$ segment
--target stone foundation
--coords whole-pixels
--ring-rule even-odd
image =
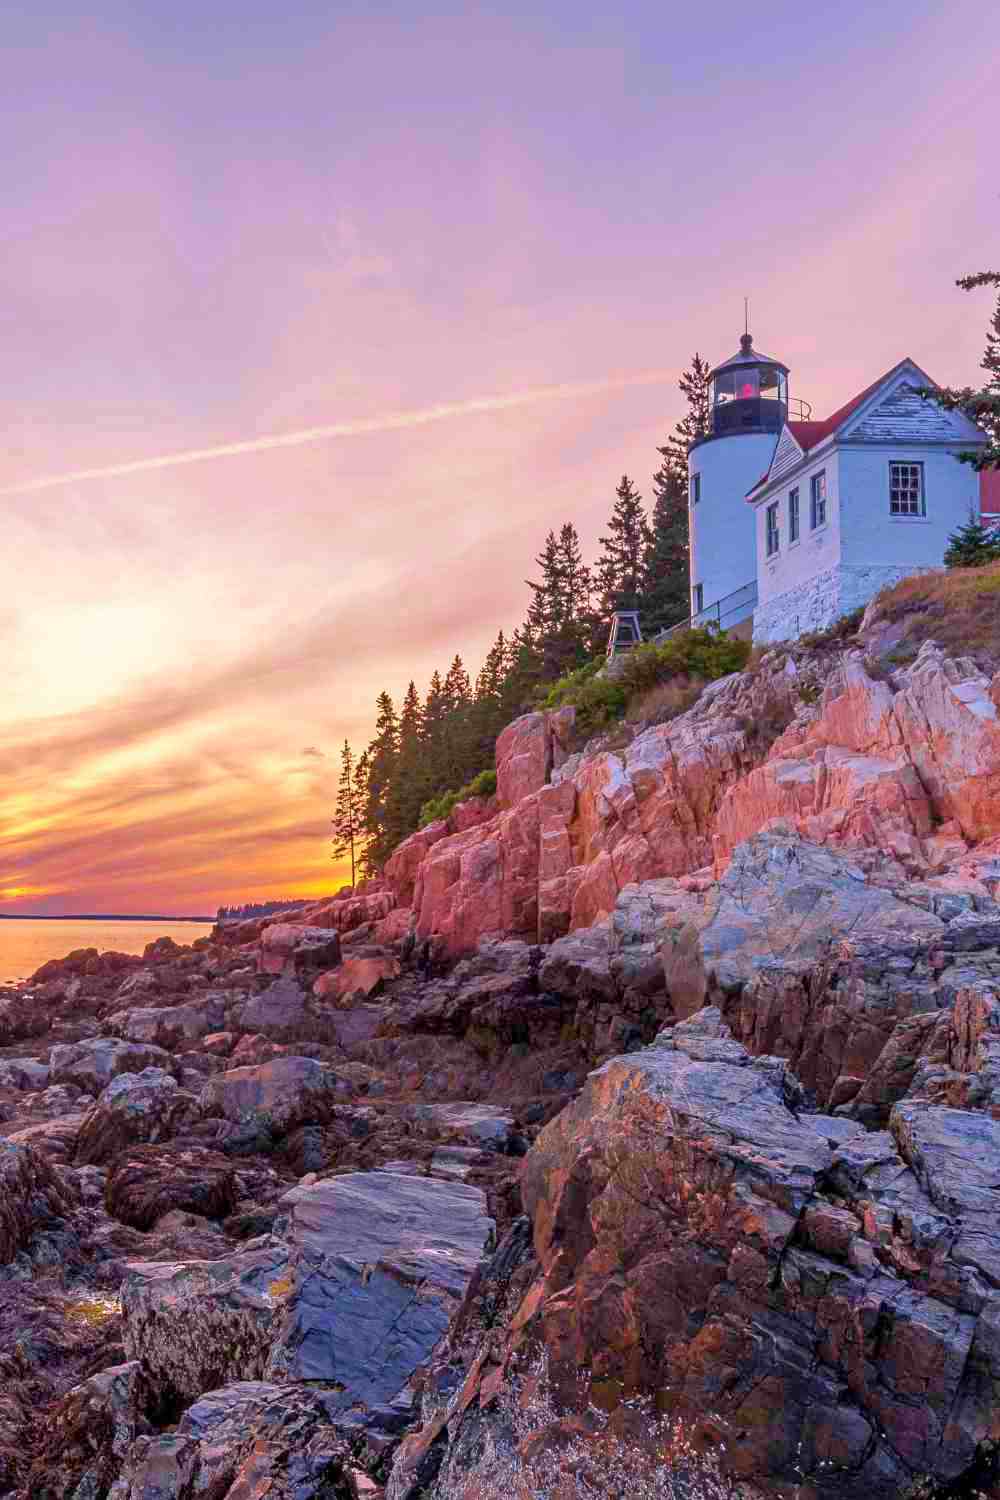
[[[753,638],[755,645],[796,639],[804,633],[826,629],[842,616],[866,604],[881,590],[917,573],[938,571],[932,568],[882,565],[865,567],[838,565],[819,574],[805,583],[757,606],[753,624]]]

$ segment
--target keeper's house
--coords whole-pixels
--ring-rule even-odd
[[[959,412],[946,412],[919,393],[935,383],[908,357],[824,421],[813,420],[807,407],[789,400],[787,366],[754,351],[747,335],[738,354],[712,372],[710,433],[689,452],[692,614],[731,625],[753,614],[753,637],[758,643],[786,639],[827,626],[905,575],[941,566],[949,534],[978,512],[991,519],[1000,513],[1000,474],[978,474],[957,455],[974,451],[987,441],[981,431]]]

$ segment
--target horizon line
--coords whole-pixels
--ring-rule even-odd
[[[384,416],[356,419],[284,433],[126,461],[45,476],[0,488],[0,498],[34,493],[65,485],[191,465],[216,459],[305,445],[340,438],[418,427],[455,417],[505,410],[537,402],[600,394],[631,387],[658,384],[672,379],[676,371],[651,370],[587,381],[567,382],[528,388],[506,394],[478,397],[388,413]]]

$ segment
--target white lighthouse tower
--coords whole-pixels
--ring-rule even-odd
[[[755,351],[749,331],[740,340],[740,351],[710,372],[710,422],[708,434],[694,443],[689,454],[690,554],[691,616],[730,627],[751,616],[756,603],[755,515],[745,496],[767,471],[780,433],[789,413],[788,368],[781,362]]]

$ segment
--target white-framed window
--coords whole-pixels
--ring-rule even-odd
[[[827,496],[826,475],[824,470],[812,476],[810,483],[811,511],[811,527],[814,530],[826,524],[827,517]]]
[[[692,505],[699,503],[701,492],[701,478],[700,473],[695,472],[690,477],[690,500]]]
[[[926,515],[923,475],[923,463],[890,461],[890,515],[904,517],[922,517]]]
[[[800,515],[799,490],[797,486],[790,491],[788,498],[788,535],[789,545],[799,540]]]
[[[693,586],[693,613],[696,615],[702,611],[704,607],[703,600],[703,584],[699,583]]]
[[[778,502],[774,502],[766,508],[766,551],[768,558],[774,555],[779,551],[780,543],[780,535],[778,517]]]

